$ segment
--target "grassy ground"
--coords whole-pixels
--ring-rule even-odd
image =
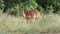
[[[40,20],[41,19],[35,20],[34,19],[30,22],[29,20],[27,23],[26,19],[25,19],[22,17],[16,17],[4,14],[0,15],[0,34],[60,34],[60,15],[54,14],[42,15],[42,19]]]

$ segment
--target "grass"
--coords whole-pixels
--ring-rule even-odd
[[[27,24],[26,18],[25,20],[23,17],[16,17],[4,14],[1,14],[0,17],[0,34],[60,34],[60,15],[54,14],[42,15],[42,19],[40,20],[41,19],[38,20],[34,20],[36,21],[32,20],[31,23],[29,20]]]

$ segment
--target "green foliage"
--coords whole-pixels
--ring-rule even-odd
[[[4,12],[7,12],[8,9],[13,7],[17,5],[19,1],[13,0],[4,0],[5,7],[4,8]]]
[[[45,13],[52,13],[54,11],[52,5],[49,7],[48,5],[45,10],[46,10]]]
[[[44,8],[44,12],[46,13],[50,13],[56,11],[57,13],[57,10],[60,10],[60,0],[58,3],[58,0],[38,0],[37,3]],[[52,5],[52,9],[51,7]],[[52,11],[51,12],[51,10],[52,10]]]
[[[7,12],[10,14],[18,16],[21,16],[21,13],[19,9],[19,4],[15,6],[8,9]]]
[[[2,12],[7,12],[12,13],[16,15],[21,15],[21,14],[20,10],[21,12],[20,8],[21,10],[24,6],[25,10],[27,10],[28,11],[32,9],[37,9],[41,11],[43,13],[47,13],[58,12],[56,11],[60,10],[60,1],[58,0],[0,0],[0,10],[2,10]],[[20,12],[20,13],[19,14],[19,12]]]
[[[2,13],[4,9],[5,5],[4,6],[4,1],[2,0],[0,0],[0,13]]]
[[[28,10],[35,9],[38,7],[38,3],[37,5],[36,0],[26,0],[28,1],[24,0],[26,1],[21,1],[23,2],[19,4],[21,4],[20,7],[25,7],[27,11]]]
[[[23,9],[21,8],[25,7],[25,9],[29,11],[29,10],[34,9],[36,9],[38,7],[38,3],[37,5],[36,0],[12,0],[14,1],[10,0],[11,1],[7,0],[8,1],[4,0],[5,1],[5,5],[4,12],[7,12],[11,14],[20,15],[21,13],[20,12],[21,10],[19,9]]]
[[[2,9],[3,11],[5,4],[4,6],[4,1],[2,0],[0,0],[0,9]]]

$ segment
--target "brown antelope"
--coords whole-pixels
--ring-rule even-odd
[[[30,13],[32,17],[36,19],[41,17],[40,12],[37,10],[30,10],[29,13]]]
[[[31,10],[27,12],[23,9],[22,14],[23,12],[23,15],[25,18],[30,20],[34,18],[35,19],[42,17],[41,16],[39,11],[37,10]]]

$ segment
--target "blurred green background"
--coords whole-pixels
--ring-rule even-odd
[[[0,0],[0,13],[3,13],[1,12],[10,14],[14,15],[21,16],[21,12],[20,12],[23,7],[25,7],[25,10],[30,11],[28,10],[35,9],[40,10],[42,14],[43,13],[47,14],[52,13],[59,13],[60,11],[60,0]]]

